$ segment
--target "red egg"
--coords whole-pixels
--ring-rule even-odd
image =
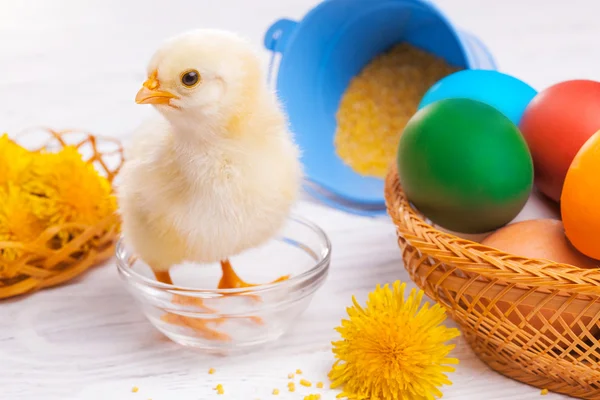
[[[588,80],[572,80],[562,82],[552,86],[540,92],[530,103],[526,109],[520,122],[520,129],[526,140],[533,158],[535,174],[535,186],[544,194],[559,203],[565,177],[572,161],[583,144],[596,132],[600,129],[600,82]]]

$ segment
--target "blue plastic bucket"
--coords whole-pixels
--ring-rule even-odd
[[[369,61],[382,52],[403,41],[442,57],[453,66],[472,69],[497,69],[494,60],[487,48],[474,36],[456,29],[431,2],[420,0],[326,0],[314,8],[299,22],[286,19],[277,20],[267,31],[264,40],[265,48],[280,56],[274,84],[288,116],[291,128],[303,153],[302,159],[308,181],[307,190],[322,201],[338,209],[365,215],[374,215],[385,212],[383,179],[360,176],[342,162],[336,154],[333,143],[336,127],[336,114],[339,102],[349,82]]]

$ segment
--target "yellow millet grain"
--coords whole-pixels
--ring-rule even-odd
[[[222,384],[218,384],[215,388],[215,390],[218,392],[216,393],[220,395],[224,394],[224,390]]]
[[[280,393],[279,389],[273,389],[273,390],[272,394],[274,395],[278,395]]]
[[[209,374],[213,374],[217,371],[213,368],[210,368],[208,371]]]
[[[319,388],[323,388],[324,386],[323,382],[317,382],[316,387]]]
[[[541,395],[547,395],[549,391],[547,390],[549,389],[542,389],[541,391]]]
[[[305,379],[302,379],[298,382],[302,385],[306,387],[311,387],[312,385],[313,384],[309,381]]]
[[[291,383],[288,383],[288,388],[289,392],[294,392],[295,390],[295,384],[293,382],[289,382]]]
[[[296,374],[302,374],[302,370],[298,369],[296,370]]]
[[[319,400],[321,399],[321,395],[319,394],[309,394],[302,399],[305,400]]]
[[[288,374],[288,378],[291,379],[295,378],[294,377],[294,375],[295,374],[292,373]]]
[[[426,91],[441,78],[459,70],[458,68],[448,65],[445,60],[405,43],[401,43],[375,58],[357,75],[351,81],[342,97],[336,117],[337,125],[334,141],[337,155],[357,173],[362,175],[383,178],[390,164],[394,161],[400,136],[407,122],[417,110],[418,105]]]
[[[131,391],[134,393],[137,393],[139,390],[140,389],[136,386],[134,386]]]

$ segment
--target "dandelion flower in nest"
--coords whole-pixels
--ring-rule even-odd
[[[32,153],[11,140],[7,134],[3,134],[0,138],[0,187],[6,186],[10,182],[21,183],[27,170],[32,160]]]
[[[353,297],[353,307],[348,308],[348,319],[344,320],[336,330],[341,336],[342,340],[333,342],[333,350],[336,360],[329,374],[333,388],[342,387],[342,392],[337,397],[358,400],[431,400],[441,397],[440,386],[451,384],[446,374],[455,370],[448,364],[457,364],[459,360],[447,357],[455,345],[445,343],[460,335],[456,328],[448,328],[441,324],[446,318],[445,311],[437,304],[431,306],[427,302],[421,307],[423,292],[413,289],[407,299],[404,295],[406,283],[395,282],[391,289],[388,284],[383,287],[379,286],[370,294],[365,308],[361,307]]]
[[[45,229],[45,221],[43,220],[44,210],[43,199],[29,193],[23,190],[14,183],[9,183],[5,186],[0,188],[0,241],[7,242],[22,242],[26,243],[35,240]],[[0,253],[4,260],[14,260],[19,257],[20,252],[13,248],[0,248]]]
[[[112,192],[110,181],[98,173],[93,164],[84,160],[76,147],[68,146],[56,153],[39,153],[31,173],[33,177],[27,184],[28,190],[47,199],[49,220],[51,224],[70,223],[77,223],[92,225],[98,222],[116,210],[116,199]]]

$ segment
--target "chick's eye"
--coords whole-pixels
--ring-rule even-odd
[[[188,71],[181,76],[181,81],[184,85],[188,87],[192,87],[197,84],[200,78],[199,74],[197,71],[193,70],[192,71]]]

